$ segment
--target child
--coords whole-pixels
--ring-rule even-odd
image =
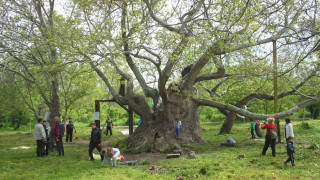
[[[248,129],[251,128],[251,131],[252,139],[255,139],[256,138],[254,133],[255,129],[255,122],[254,124],[253,119],[250,119],[250,123],[251,121],[250,126]]]
[[[289,157],[284,163],[285,167],[290,160],[293,167],[294,165],[295,167],[293,153],[295,153],[295,150],[293,144],[293,138],[291,135],[289,138],[288,136],[287,147],[287,153]]]
[[[104,155],[103,161],[101,167],[104,167],[106,159],[107,159],[110,166],[112,167],[116,166],[116,159],[120,154],[120,150],[118,148],[114,148],[110,147],[106,149],[104,149],[101,151],[101,155]],[[111,157],[112,159],[114,161],[111,161]]]
[[[175,131],[178,139],[179,138],[180,140],[181,136],[181,131],[182,125],[181,121],[178,120],[178,118],[176,118],[176,121],[174,125],[175,127]]]

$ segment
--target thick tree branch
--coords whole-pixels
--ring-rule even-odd
[[[142,47],[142,48],[152,55],[156,57],[157,57],[157,58],[160,63],[161,59],[160,55],[152,51],[149,47],[143,46]],[[159,64],[158,62],[157,64]]]
[[[200,99],[192,98],[192,100],[200,106],[207,106],[215,108],[227,110],[231,112],[234,112],[243,116],[255,119],[266,119],[270,117],[277,118],[282,118],[291,115],[296,112],[300,109],[314,104],[320,102],[320,92],[318,92],[318,93],[314,98],[314,99],[307,100],[286,111],[274,114],[260,114],[251,112],[235,106],[233,105],[228,104],[215,101],[208,100],[204,99]]]
[[[218,72],[214,73],[201,74],[196,77],[195,82],[196,83],[202,81],[209,80],[218,79],[230,76],[227,74],[225,74],[225,70],[221,68],[222,69],[218,69]]]
[[[124,0],[122,4],[122,9],[121,24],[122,34],[123,48],[123,52],[126,58],[125,58],[127,63],[137,79],[142,88],[145,95],[148,96],[148,93],[149,87],[148,87],[144,78],[130,55],[129,50],[129,40],[127,34],[126,26],[127,14],[127,2],[128,1]]]
[[[182,38],[179,44],[175,49],[170,56],[168,61],[165,67],[161,72],[160,74],[158,86],[160,94],[164,94],[165,90],[165,86],[168,80],[172,73],[172,69],[175,63],[176,61],[177,63],[178,58],[182,53],[185,49],[189,41],[188,37],[182,37]]]
[[[127,1],[125,0],[122,3],[121,25],[122,33],[123,49],[123,53],[125,56],[126,61],[130,68],[134,74],[140,85],[141,86],[146,97],[152,97],[152,98],[155,104],[156,103],[158,96],[158,90],[152,88],[148,86],[138,67],[137,67],[129,53],[129,39],[127,35],[126,25],[127,15]]]
[[[90,65],[96,72],[104,82],[107,86],[111,94],[116,101],[120,103],[121,101],[121,104],[125,104],[127,103],[122,101],[124,101],[124,98],[121,98],[121,97],[115,89],[111,84],[109,80],[104,74],[94,63],[90,57],[84,53],[78,48],[76,48],[79,53],[86,59],[88,60]]]

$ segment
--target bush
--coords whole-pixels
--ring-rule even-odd
[[[320,149],[320,148],[319,144],[315,143],[308,148],[310,149]]]
[[[314,129],[314,126],[310,125],[310,124],[306,122],[301,124],[301,128],[304,129],[309,130],[310,129]]]

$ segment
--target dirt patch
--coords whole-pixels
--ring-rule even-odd
[[[160,153],[153,153],[141,152],[143,153],[135,154],[125,153],[121,153],[124,157],[126,161],[132,161],[137,160],[137,162],[140,162],[147,161],[151,163],[155,162],[160,161],[166,160],[166,154]],[[106,139],[108,140],[103,141],[101,145],[103,149],[104,148],[109,146],[110,142],[117,141],[118,141],[124,138],[124,136],[116,136],[114,137]],[[78,144],[86,146],[90,145],[89,144],[89,140],[77,140],[72,143],[74,144]],[[68,145],[67,143],[66,145]],[[120,150],[121,152],[121,149]]]

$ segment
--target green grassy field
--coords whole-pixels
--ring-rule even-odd
[[[250,140],[249,123],[236,123],[231,134],[218,136],[217,134],[221,125],[220,123],[202,125],[203,131],[203,136],[210,142],[201,144],[190,144],[185,149],[197,151],[197,159],[188,159],[186,155],[181,158],[165,160],[152,163],[143,161],[134,166],[119,165],[113,168],[108,167],[100,168],[100,161],[91,162],[88,158],[88,147],[90,128],[86,127],[78,127],[77,135],[80,138],[72,144],[65,145],[65,157],[59,157],[56,152],[52,152],[48,157],[42,158],[36,158],[36,146],[32,133],[20,131],[0,131],[0,179],[320,179],[320,153],[319,149],[320,129],[320,120],[308,120],[307,124],[302,125],[300,121],[293,122],[295,137],[294,143],[296,150],[295,158],[296,164],[295,168],[290,165],[285,167],[283,163],[287,158],[285,144],[277,144],[276,147],[277,154],[275,158],[271,156],[271,148],[268,149],[266,156],[262,156],[261,152],[264,144],[263,139],[255,140]],[[225,141],[228,137],[234,138],[237,142],[237,147],[229,147],[221,146],[220,143]],[[103,140],[114,141],[124,138],[118,132],[112,138],[104,136]],[[30,147],[30,149],[11,149],[20,146]],[[159,166],[158,170],[148,170],[152,166]],[[246,158],[238,158],[238,154],[245,154]],[[283,131],[283,122],[281,122],[281,131]]]

